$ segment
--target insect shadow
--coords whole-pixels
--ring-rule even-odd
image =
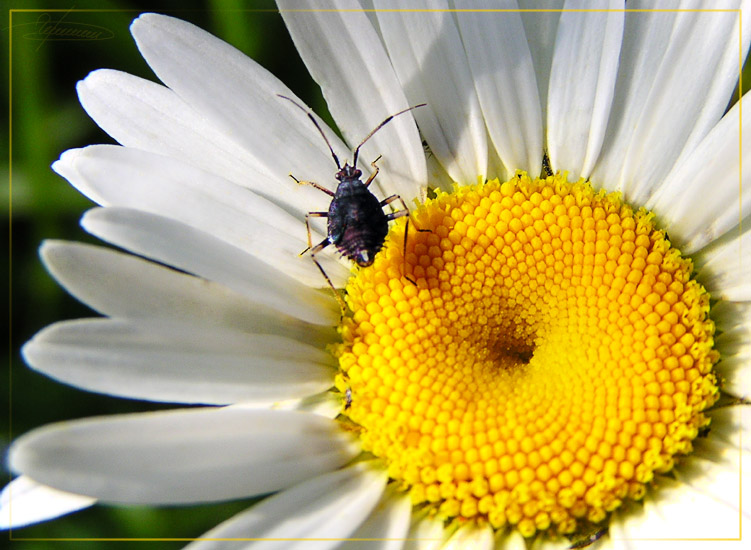
[[[378,162],[380,155],[371,163],[374,171],[366,181],[362,182],[362,172],[357,167],[359,150],[372,136],[395,117],[425,105],[424,103],[407,108],[388,117],[375,127],[359,144],[354,151],[352,165],[347,162],[342,166],[329,141],[311,112],[289,97],[279,95],[279,97],[289,101],[304,112],[313,123],[327,145],[337,167],[335,177],[338,182],[336,191],[332,191],[315,182],[299,180],[290,174],[295,182],[302,185],[310,185],[332,197],[328,212],[307,212],[306,219],[308,246],[300,255],[310,251],[310,256],[333,291],[343,311],[346,311],[346,305],[323,268],[316,258],[316,254],[333,243],[341,254],[361,267],[370,266],[383,245],[388,231],[388,222],[397,218],[409,215],[409,210],[402,198],[397,193],[379,201],[368,188],[379,172]],[[310,217],[327,218],[327,237],[313,247],[311,240]],[[382,209],[395,201],[400,203],[402,209],[386,213]],[[405,258],[409,223],[409,218],[405,225],[404,248]],[[404,275],[413,284],[417,284],[410,277]]]

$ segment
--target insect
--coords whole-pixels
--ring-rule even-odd
[[[372,136],[395,117],[427,104],[415,105],[389,116],[373,129],[359,144],[354,151],[352,165],[347,162],[342,166],[330,143],[318,123],[310,112],[289,97],[279,95],[305,112],[327,144],[338,170],[335,175],[338,184],[335,193],[315,182],[299,180],[290,174],[294,181],[300,184],[310,185],[332,197],[328,212],[310,212],[306,214],[308,246],[301,254],[310,251],[311,257],[335,294],[344,312],[346,307],[327,274],[316,258],[316,254],[331,244],[335,245],[340,253],[361,267],[370,266],[374,261],[376,255],[382,247],[388,231],[388,222],[395,219],[409,214],[409,210],[401,197],[395,194],[379,201],[368,188],[379,172],[377,163],[381,156],[372,161],[373,172],[364,183],[361,178],[363,173],[357,167],[359,150]],[[313,247],[311,240],[310,218],[323,217],[327,218],[327,237]],[[387,213],[382,208],[396,201],[400,202],[402,209]],[[405,229],[405,252],[409,223],[408,219]]]
[[[349,410],[352,404],[352,392],[351,388],[348,387],[345,392],[345,403],[344,410]]]

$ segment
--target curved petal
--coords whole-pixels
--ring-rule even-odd
[[[736,302],[720,301],[710,310],[711,317],[722,332],[716,339],[727,340],[725,336],[728,333],[737,328],[742,328],[747,330],[750,337],[751,335],[751,302]],[[746,342],[751,344],[751,338],[739,337],[731,339],[737,343]],[[726,341],[725,344],[731,343]]]
[[[455,181],[467,184],[474,184],[487,173],[488,155],[485,126],[458,29],[445,1],[412,3],[411,8],[419,11],[400,12],[392,10],[401,6],[397,3],[386,0],[379,0],[374,3],[381,32],[392,63],[410,104],[427,103],[426,107],[414,111],[418,126],[436,158]]]
[[[611,11],[583,12],[575,11],[592,6],[585,0],[568,0],[565,5],[558,25],[555,49],[553,56],[548,95],[547,146],[553,171],[569,171],[574,180],[589,177],[602,146],[613,99],[625,17],[623,0],[608,0],[607,9]]]
[[[751,16],[750,9],[744,15],[744,36],[739,43],[740,12],[732,10],[738,7],[740,0],[728,0],[712,3],[712,9],[728,8],[732,11],[704,11],[691,0],[664,5],[665,8],[690,8],[677,11],[652,11],[654,3],[642,0],[628,5],[638,11],[627,17],[615,98],[602,154],[592,176],[609,188],[623,190],[626,200],[635,204],[644,204],[668,173],[683,151],[690,152],[715,124],[725,110],[738,77],[740,45],[746,52],[749,37],[746,17]]]
[[[642,548],[641,539],[651,539],[657,541],[676,539],[684,541],[695,539],[739,539],[739,512],[731,507],[693,488],[688,484],[661,476],[657,481],[657,491],[646,497],[642,507],[635,507],[632,513],[616,512],[611,523],[611,537],[622,537],[641,540],[634,548]],[[612,528],[622,522],[617,528]]]
[[[503,533],[499,536],[496,536],[496,547],[500,547],[509,550],[527,550],[527,545],[523,536],[517,530]],[[555,548],[561,548],[560,540],[553,540],[546,550],[552,550]],[[533,550],[541,550],[536,548]]]
[[[101,128],[123,145],[174,158],[247,188],[299,216],[312,209],[325,206],[326,198],[312,187],[298,185],[285,174],[281,179],[268,174],[256,158],[232,139],[231,134],[220,131],[169,88],[120,71],[102,69],[93,72],[77,84],[79,100],[86,111]]]
[[[751,349],[729,356],[723,356],[721,362],[717,364],[715,368],[722,378],[722,389],[734,397],[746,399],[751,398]]]
[[[494,547],[494,542],[493,531],[489,525],[479,527],[471,523],[466,523],[461,527],[441,546],[441,550],[464,550],[469,547],[475,550],[492,550]]]
[[[664,227],[669,228],[671,238],[684,253],[691,254],[718,238],[737,225],[741,219],[751,213],[751,192],[747,182],[751,181],[751,162],[740,162],[751,157],[751,139],[740,140],[742,134],[751,135],[751,116],[742,113],[738,102],[720,121],[696,148],[691,156],[683,158],[668,175],[661,186],[647,203],[647,207],[658,215]]]
[[[337,547],[343,538],[349,537],[368,516],[382,494],[387,480],[385,471],[376,468],[370,463],[361,463],[351,467],[316,477],[269,498],[225,522],[207,533],[199,540],[189,545],[185,550],[236,550],[307,549],[324,550]]]
[[[532,174],[538,174],[541,169],[543,146],[541,108],[532,58],[524,32],[520,12],[483,11],[463,11],[456,14],[456,18],[477,94],[489,135],[508,173],[512,174],[517,170],[524,170]],[[488,2],[484,0],[461,0],[455,2],[455,8],[463,10],[471,10],[489,7],[512,10],[518,7],[515,0]]]
[[[113,244],[140,255],[221,284],[245,296],[274,310],[314,324],[335,325],[341,312],[330,291],[322,292],[311,288],[239,249],[205,232],[172,219],[141,211],[126,208],[110,207],[89,210],[81,220],[82,227],[90,233]]]
[[[438,550],[442,545],[445,539],[445,534],[443,521],[422,511],[412,515],[412,519],[407,537],[402,550]]]
[[[96,499],[80,495],[65,492],[42,485],[25,476],[20,476],[8,484],[2,491],[0,495],[0,529],[15,529],[36,523],[49,520],[84,509],[96,503]]]
[[[341,393],[333,391],[329,391],[299,399],[289,400],[273,403],[272,408],[278,410],[295,410],[319,415],[328,418],[333,419],[340,414],[345,403],[345,398]],[[248,405],[246,401],[241,404],[235,406],[247,406],[256,407],[252,404]]]
[[[665,542],[639,541],[632,541],[629,536],[626,530],[626,523],[625,519],[626,515],[622,509],[620,512],[616,511],[611,518],[608,528],[608,533],[600,540],[604,540],[604,545],[603,550],[640,550],[648,547],[652,550],[664,549]]]
[[[182,99],[203,116],[220,132],[228,135],[247,151],[265,171],[280,181],[293,172],[299,179],[317,181],[323,184],[332,180],[335,170],[331,156],[325,143],[305,114],[278,96],[283,95],[303,104],[282,82],[265,69],[233,47],[190,23],[166,16],[151,13],[142,15],[133,22],[131,30],[140,52],[159,78]],[[328,138],[340,158],[346,158],[349,153],[339,138],[326,128]],[[323,210],[325,196],[321,196],[321,204],[310,206],[310,210]]]
[[[350,144],[355,147],[380,123],[389,116],[407,108],[408,104],[382,43],[367,16],[361,10],[358,1],[337,2],[337,11],[319,9],[331,7],[329,2],[308,2],[306,11],[287,10],[300,5],[290,0],[278,0],[277,5],[299,53],[316,82],[321,86],[328,108]],[[373,159],[382,154],[379,164],[381,170],[375,182],[386,195],[397,193],[406,199],[418,197],[424,200],[427,177],[425,157],[413,115],[405,112],[372,136],[360,151],[360,159]]]
[[[536,537],[529,548],[529,550],[570,550],[572,547],[572,541],[564,537],[551,538],[542,533]],[[590,550],[605,550],[600,546],[584,546]]]
[[[751,2],[747,0],[723,0],[711,2],[711,9],[725,9],[729,11],[734,19],[730,28],[717,47],[724,47],[724,51],[721,56],[713,74],[704,84],[706,91],[706,97],[703,107],[696,120],[692,132],[689,136],[679,159],[692,155],[694,149],[725,113],[732,96],[737,93],[743,63],[745,63],[751,43]],[[702,8],[709,4],[701,4]]]
[[[690,486],[697,491],[741,513],[747,520],[751,520],[751,511],[742,508],[742,466],[741,462],[743,454],[736,443],[729,445],[711,437],[695,440],[695,449],[692,455],[685,458],[675,472],[676,479]],[[739,423],[741,415],[741,407],[733,407]],[[747,453],[747,459],[751,459],[751,454]],[[740,439],[740,430],[738,435]]]
[[[744,405],[723,407],[711,411],[709,415],[712,421],[710,425],[710,437],[718,443],[727,448],[742,451],[743,468],[742,475],[747,476],[751,474],[751,470],[745,468],[746,464],[751,457],[751,408]],[[751,489],[751,485],[746,485],[746,489]],[[747,508],[744,513],[748,512]]]
[[[40,332],[23,347],[24,360],[35,369],[62,382],[88,390],[113,395],[153,401],[199,404],[228,404],[246,401],[271,404],[276,401],[304,397],[324,391],[333,385],[334,359],[327,353],[310,345],[275,335],[262,335],[168,321],[89,319],[54,324]]]
[[[715,338],[715,345],[723,360],[733,360],[735,355],[743,355],[751,353],[751,303],[747,302],[740,303],[720,301],[711,309],[711,318],[715,322],[718,333]],[[722,369],[722,362],[718,364],[718,368]]]
[[[198,503],[234,499],[281,490],[342,466],[360,452],[355,438],[341,430],[338,424],[320,416],[289,411],[273,411],[238,408],[217,408],[134,414],[58,423],[35,430],[17,439],[10,450],[9,461],[11,468],[54,488],[97,497],[102,501],[148,504]]]
[[[412,506],[408,493],[394,490],[392,485],[370,515],[350,537],[352,539],[364,539],[369,541],[368,548],[374,550],[402,550],[410,524]],[[351,540],[342,543],[337,550],[354,550],[361,547],[361,541]]]
[[[703,263],[696,276],[698,281],[702,283],[714,299],[722,299],[732,301],[751,301],[751,265],[749,265],[749,251],[751,251],[751,230],[747,225],[741,234],[719,244],[710,251],[701,254]]]
[[[543,126],[547,123],[548,90],[556,35],[564,0],[518,0],[525,32],[533,61],[540,100]]]
[[[130,207],[178,220],[215,236],[257,257],[268,264],[311,286],[321,287],[327,285],[312,261],[298,257],[299,252],[305,248],[307,237],[304,220],[295,218],[277,206],[250,191],[221,178],[174,159],[124,147],[101,145],[66,151],[52,167],[83,193],[100,205]],[[350,274],[347,268],[329,256],[321,255],[321,263],[335,284],[342,284]]]
[[[306,323],[267,308],[218,284],[172,270],[130,255],[116,252],[106,248],[76,243],[45,241],[39,252],[47,269],[69,293],[101,314],[132,319],[175,320],[202,326],[211,325],[240,331],[285,336],[321,347],[333,341],[335,334],[332,328]]]

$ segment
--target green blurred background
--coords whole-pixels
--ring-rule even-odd
[[[2,134],[3,208],[10,213],[10,223],[4,226],[12,253],[2,254],[5,273],[10,273],[9,334],[5,374],[0,382],[4,411],[8,411],[9,421],[2,423],[3,478],[11,479],[4,462],[9,440],[45,423],[81,417],[170,407],[96,395],[59,384],[25,367],[18,350],[36,331],[58,320],[93,316],[90,310],[65,294],[44,270],[36,254],[41,240],[49,238],[96,242],[79,227],[80,214],[94,205],[49,168],[65,149],[114,141],[100,130],[78,104],[75,83],[97,68],[113,68],[153,80],[157,80],[141,57],[128,30],[131,21],[142,12],[155,11],[188,20],[231,43],[271,71],[320,114],[329,119],[322,96],[305,69],[271,0],[155,1],[79,1],[10,2],[2,29],[3,99],[6,106],[12,92],[10,118],[13,133],[9,144],[9,126],[4,124]],[[98,506],[49,523],[13,531],[10,542],[12,549],[66,548],[181,548],[187,543],[178,541],[140,542],[20,540],[25,539],[137,538],[195,538],[246,507],[249,501],[209,506],[156,508]],[[102,27],[111,38],[98,41],[40,41],[37,32],[42,21],[53,23],[59,20]],[[0,541],[9,540],[8,532],[0,533]]]
[[[3,155],[4,208],[11,213],[9,225],[4,225],[13,254],[3,254],[4,272],[11,275],[9,333],[5,375],[0,382],[3,404],[10,417],[2,426],[3,458],[10,439],[47,422],[97,415],[159,409],[160,405],[118,399],[86,393],[52,381],[26,368],[19,356],[19,347],[41,328],[58,320],[92,316],[92,312],[65,294],[44,271],[36,253],[41,240],[51,238],[96,242],[77,225],[82,212],[94,205],[49,169],[63,150],[90,144],[114,142],[87,117],[77,100],[75,84],[95,68],[114,68],[150,79],[157,80],[139,54],[128,31],[131,20],[144,11],[156,11],[188,20],[229,42],[267,68],[331,123],[322,96],[302,63],[271,0],[155,1],[78,1],[74,4],[58,1],[39,3],[11,1],[3,29],[2,52],[5,106],[12,90],[12,143],[9,143],[8,125],[2,125]],[[249,505],[247,501],[208,506],[163,508],[97,507],[44,524],[12,532],[12,549],[67,548],[182,548],[185,541],[129,541],[21,540],[28,539],[131,538],[195,538]],[[99,41],[40,41],[33,36],[42,20],[53,22],[60,19],[105,28],[113,37]],[[9,79],[9,59],[12,63],[12,89]],[[746,82],[751,80],[747,67],[743,70]],[[0,540],[8,540],[8,533],[1,533]],[[12,166],[8,156],[12,144]]]

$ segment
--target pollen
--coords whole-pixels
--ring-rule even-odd
[[[533,180],[521,172],[507,182],[492,181],[439,194],[412,212],[405,238],[405,218],[395,223],[373,266],[356,270],[345,290],[351,313],[342,321],[337,387],[349,397],[341,413],[356,425],[364,451],[383,459],[393,483],[409,494],[415,507],[425,507],[447,522],[477,521],[497,529],[514,528],[526,537],[542,531],[566,536],[603,521],[627,499],[641,500],[656,473],[667,473],[682,456],[692,451],[692,441],[709,421],[704,413],[719,397],[713,366],[719,356],[713,348],[714,327],[709,318],[709,294],[691,278],[692,263],[673,248],[648,211],[631,209],[618,195],[594,190],[588,182],[567,183],[563,175]]]

